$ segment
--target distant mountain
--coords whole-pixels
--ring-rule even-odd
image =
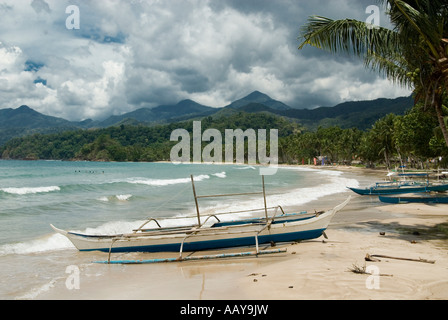
[[[81,123],[77,122],[73,122],[60,118],[45,115],[38,112],[25,105],[23,105],[16,109],[0,109],[0,145],[15,137],[29,135],[35,133],[54,133],[63,131],[76,129],[82,127]]]
[[[44,115],[36,111],[25,105],[23,105],[16,109],[0,109],[0,128],[4,129],[7,128],[27,128],[31,129],[35,128],[52,127],[59,127],[72,126],[72,123],[70,121],[60,118],[49,116]]]
[[[186,120],[198,117],[212,115],[217,113],[222,114],[227,114],[227,112],[222,112],[221,109],[231,109],[244,111],[245,106],[252,103],[261,104],[265,107],[275,110],[288,110],[292,108],[281,102],[271,99],[269,96],[258,91],[255,91],[250,94],[222,108],[214,108],[202,105],[189,99],[181,101],[175,105],[163,105],[153,108],[143,108],[117,116],[115,115],[95,124],[96,127],[106,127],[114,125],[118,125],[124,122],[128,124],[130,120],[135,120],[144,124],[172,122]],[[233,113],[231,110],[229,114]]]
[[[169,118],[174,118],[178,116],[182,116],[191,114],[195,114],[202,113],[210,111],[215,110],[215,108],[205,106],[188,99],[181,101],[175,105],[162,105],[158,107],[152,109],[154,113],[158,114],[162,117]]]
[[[175,105],[163,105],[153,108],[141,108],[134,111],[117,116],[112,116],[103,121],[99,122],[94,126],[105,127],[121,124],[123,121],[128,122],[130,118],[139,121],[137,122],[146,123],[162,123],[171,122],[178,118],[192,117],[216,110],[215,108],[205,106],[188,99],[179,102]]]
[[[317,128],[319,126],[326,126],[337,125],[343,128],[355,127],[362,130],[368,129],[379,119],[390,113],[400,115],[404,114],[407,110],[411,109],[414,104],[413,98],[411,97],[402,97],[394,99],[388,99],[384,98],[368,101],[347,102],[339,104],[333,107],[321,107],[314,109],[293,109],[277,112],[277,114],[291,118],[298,119],[302,124],[311,129]]]
[[[362,130],[370,128],[375,121],[389,113],[402,114],[413,106],[413,99],[409,97],[393,99],[380,99],[369,101],[346,102],[333,107],[322,107],[314,109],[294,109],[279,101],[274,100],[259,91],[255,91],[250,94],[222,108],[214,108],[202,105],[192,100],[184,100],[174,105],[163,105],[153,108],[141,108],[125,114],[112,116],[102,121],[94,121],[90,119],[79,122],[75,122],[42,114],[25,105],[15,109],[0,109],[0,146],[13,138],[38,133],[55,133],[69,130],[95,128],[104,128],[112,126],[127,125],[145,125],[170,123],[194,119],[201,119],[209,115],[214,118],[227,117],[239,112],[254,113],[262,112],[276,115],[291,119],[309,129],[314,129],[320,126],[326,126],[337,125],[343,128],[355,127]]]
[[[258,91],[255,91],[243,98],[235,101],[224,108],[231,108],[238,109],[252,103],[262,104],[274,110],[288,110],[292,108],[285,104],[279,101],[274,100],[267,95],[262,93]]]
[[[258,103],[252,102],[237,108],[226,107],[221,109],[214,114],[214,117],[223,116],[227,116],[241,111],[249,113],[256,113],[263,112],[285,117],[302,124],[306,129],[311,130],[317,129],[319,126],[326,127],[336,125],[342,128],[350,128],[355,127],[361,130],[369,129],[378,119],[390,113],[401,115],[414,106],[414,101],[412,97],[401,97],[394,99],[388,99],[384,98],[368,101],[345,102],[332,107],[320,107],[313,109],[293,109],[293,108],[281,110],[271,108],[263,103]]]

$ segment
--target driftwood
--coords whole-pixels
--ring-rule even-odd
[[[418,259],[404,258],[400,257],[396,257],[384,255],[374,255],[366,254],[365,261],[381,262],[380,261],[382,260],[376,259],[375,258],[375,257],[380,258],[392,259],[409,261],[420,262],[432,264],[436,263],[435,262],[434,260],[429,260],[420,258]]]
[[[367,269],[366,265],[362,266],[359,266],[355,264],[353,264],[351,268],[348,269],[348,271],[358,274],[365,274],[370,275],[372,274],[366,271]],[[393,277],[393,275],[389,274],[377,274],[380,276],[386,276]]]

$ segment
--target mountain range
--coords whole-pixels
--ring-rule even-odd
[[[295,109],[258,91],[254,92],[221,108],[215,108],[203,105],[191,100],[183,100],[174,105],[163,105],[153,108],[143,108],[121,115],[113,115],[102,121],[88,119],[83,121],[72,121],[42,114],[24,105],[16,109],[0,109],[0,146],[15,137],[38,133],[53,133],[78,129],[102,128],[124,124],[138,125],[147,125],[162,124],[201,118],[209,116],[216,117],[222,117],[240,112],[255,113],[264,112],[284,117],[301,124],[308,129],[314,129],[320,126],[338,125],[342,128],[355,127],[362,130],[369,128],[375,121],[389,113],[402,114],[413,106],[413,97],[405,97],[393,99],[380,99],[369,101],[346,102],[332,107],[321,107],[314,109]]]

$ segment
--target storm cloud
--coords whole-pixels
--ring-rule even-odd
[[[401,88],[365,69],[361,62],[352,58],[335,56],[313,48],[298,51],[300,28],[312,14],[335,18],[350,17],[365,21],[368,16],[366,9],[369,5],[376,4],[374,0],[326,0],[308,1],[286,0],[107,0],[0,0],[0,108],[14,108],[25,104],[41,112],[74,120],[89,118],[104,118],[112,114],[119,114],[141,108],[175,103],[187,98],[212,107],[221,107],[256,90],[263,92],[293,107],[312,108],[319,106],[332,106],[344,101],[361,100],[409,95],[409,89]],[[65,10],[70,4],[79,7],[80,29],[66,29],[66,19],[70,17]],[[382,14],[380,23],[387,27],[387,21]]]

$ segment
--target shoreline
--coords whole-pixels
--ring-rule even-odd
[[[190,261],[145,265],[109,265],[87,264],[81,267],[81,285],[79,290],[67,290],[64,281],[55,282],[50,289],[36,297],[37,300],[211,300],[387,300],[428,300],[448,299],[448,242],[446,236],[437,232],[436,226],[448,222],[445,205],[406,204],[402,205],[388,205],[381,203],[373,197],[366,197],[345,192],[307,203],[306,208],[331,208],[348,195],[352,195],[352,202],[334,218],[326,232],[328,239],[321,237],[317,239],[294,244],[279,244],[276,248],[286,248],[286,253],[259,257],[200,261]],[[341,171],[348,175],[364,179],[380,179],[387,171],[354,167],[349,168],[309,166],[314,169],[325,169]],[[364,261],[366,254],[403,258],[435,260],[435,264],[386,258],[381,258],[377,262]],[[375,271],[382,275],[354,273],[348,270],[355,266]],[[133,257],[140,258],[148,254],[134,254]],[[93,254],[104,259],[107,255]]]

